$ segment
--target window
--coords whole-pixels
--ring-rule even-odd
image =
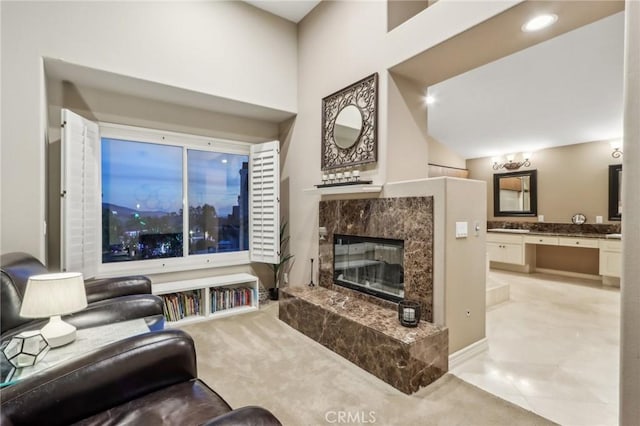
[[[189,229],[189,255],[197,254],[248,250],[248,155],[243,155],[194,150],[188,150],[187,159],[188,171]]]
[[[278,216],[277,165],[277,141],[261,144],[216,140],[196,136],[106,124],[90,133],[86,130],[95,124],[63,109],[63,152],[64,169],[70,172],[63,177],[63,187],[72,191],[63,200],[63,267],[67,270],[97,270],[97,275],[106,276],[132,272],[149,273],[249,263],[250,260],[273,263],[278,254],[273,242],[280,238],[273,233]],[[97,194],[101,196],[100,202],[84,203]]]
[[[102,138],[101,146],[102,222],[102,262],[106,263],[168,257],[179,257],[183,256],[182,181],[183,175],[181,147],[137,142],[106,138]]]

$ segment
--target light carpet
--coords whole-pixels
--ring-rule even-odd
[[[199,377],[215,390],[234,408],[249,405],[257,405],[268,409],[286,426],[343,424],[390,425],[544,425],[553,423],[533,413],[492,395],[449,374],[427,387],[411,395],[406,395],[278,320],[277,315],[277,303],[272,302],[258,311],[232,317],[180,326],[195,339]]]

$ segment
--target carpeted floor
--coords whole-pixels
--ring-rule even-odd
[[[277,303],[272,302],[257,312],[182,326],[195,340],[198,360],[199,376],[235,408],[247,405],[259,405],[272,411],[285,426],[322,425],[336,424],[415,425],[545,425],[551,422],[519,407],[492,395],[449,374],[412,395],[406,395],[286,325],[277,319]]]

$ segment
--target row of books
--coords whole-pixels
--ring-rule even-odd
[[[211,300],[211,313],[226,309],[242,306],[251,306],[253,301],[253,289],[246,287],[241,287],[239,288],[215,288],[210,290]]]
[[[167,321],[177,321],[191,315],[202,315],[204,312],[204,308],[201,304],[200,290],[196,290],[189,292],[183,292],[164,295],[162,297],[164,314]]]

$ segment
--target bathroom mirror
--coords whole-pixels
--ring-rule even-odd
[[[523,171],[499,174],[494,174],[494,216],[537,216],[537,170],[531,170],[529,171]]]
[[[622,177],[622,164],[609,165],[609,220],[616,221],[621,221],[622,205],[621,189]]]
[[[377,109],[378,75],[375,73],[345,88],[322,99],[322,154],[321,169],[326,170],[374,162],[377,160]]]

